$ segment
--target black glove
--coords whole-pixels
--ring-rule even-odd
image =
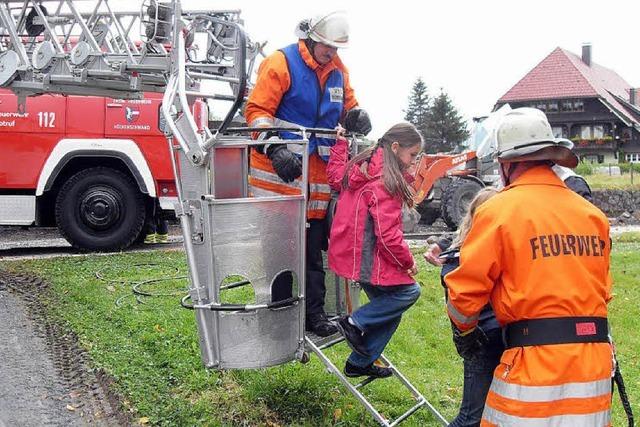
[[[346,113],[344,121],[345,128],[348,132],[361,134],[366,135],[372,130],[372,125],[368,113],[364,109],[358,108],[353,108]]]
[[[485,345],[489,342],[488,338],[481,327],[477,326],[470,332],[464,335],[462,333],[458,328],[453,325],[453,341],[459,355],[464,359],[469,360],[473,360],[481,355]]]
[[[289,183],[302,175],[302,164],[301,159],[292,152],[283,144],[272,144],[267,149],[267,156],[271,161],[273,167],[277,174],[284,182]]]

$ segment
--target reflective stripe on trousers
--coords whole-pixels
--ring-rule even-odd
[[[265,155],[252,151],[249,178],[250,191],[254,196],[261,197],[279,195],[292,195],[301,193],[301,183],[300,179],[294,181],[290,183],[285,183],[277,176],[270,162]],[[327,180],[326,173],[326,163],[315,153],[309,157],[309,201],[307,207],[307,219],[324,219],[326,215],[326,211],[330,200],[330,187]]]
[[[564,399],[577,398],[591,398],[611,393],[611,379],[605,379],[587,382],[580,382],[568,383],[552,386],[532,386],[509,383],[503,381],[495,377],[490,387],[490,391],[505,398],[516,400],[523,402],[546,402]]]
[[[319,193],[318,191],[314,191],[313,197],[309,201],[307,207],[308,215],[310,219],[323,219],[329,204],[329,200],[323,200],[326,198],[330,199],[330,193]],[[264,197],[279,196],[283,194],[254,185],[250,185],[250,191],[254,197]],[[255,178],[259,179],[266,173],[263,171],[259,171],[256,175],[253,170],[251,175]],[[320,184],[312,184],[309,186],[318,190],[318,187],[324,188],[324,187],[329,185]],[[300,186],[296,186],[292,188],[298,190]]]
[[[268,190],[255,186],[250,186],[250,191],[253,197],[265,197],[282,196],[282,194],[272,191]]]
[[[483,425],[539,427],[572,426],[605,426],[610,425],[610,414],[611,382],[610,378],[583,382],[570,382],[558,385],[540,386],[522,385],[503,381],[494,376],[483,414]],[[588,414],[589,408],[594,412]]]
[[[587,414],[566,414],[540,418],[533,418],[513,416],[489,407],[485,407],[483,414],[482,426],[493,425],[503,427],[560,427],[575,426],[596,427],[607,426],[611,424],[611,414],[610,410]]]
[[[281,180],[277,174],[255,168],[250,168],[250,176],[257,179],[277,185],[281,187],[287,187],[292,190],[296,190],[296,192],[299,192],[301,188],[301,182],[298,180],[294,180],[293,182],[287,183]]]

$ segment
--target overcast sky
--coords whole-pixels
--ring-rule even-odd
[[[378,137],[390,126],[403,118],[412,83],[421,75],[432,94],[437,94],[442,86],[465,118],[487,114],[497,100],[539,62],[558,46],[580,55],[583,42],[591,42],[593,61],[614,70],[633,86],[640,87],[640,0],[579,1],[544,0],[530,1],[466,1],[454,0],[433,2],[401,0],[391,2],[327,0],[315,3],[308,1],[206,0],[183,0],[183,6],[227,8],[240,8],[248,32],[254,41],[269,41],[265,50],[269,53],[295,41],[294,28],[299,20],[323,11],[346,10],[351,26],[351,47],[338,51],[350,71],[352,83],[361,106],[369,110],[373,123],[372,136]]]

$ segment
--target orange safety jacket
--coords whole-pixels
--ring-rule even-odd
[[[248,99],[245,114],[249,127],[266,127],[275,125],[275,114],[285,93],[290,89],[291,80],[287,63],[284,52],[277,51],[263,60],[259,68],[257,82]],[[268,157],[253,148],[250,157],[249,185],[254,196],[280,195],[300,194],[300,179],[290,183],[286,183],[279,178],[275,172]],[[307,208],[307,219],[324,219],[330,199],[330,188],[326,174],[326,162],[322,160],[316,151],[309,158],[309,202]],[[357,106],[357,101],[350,85],[348,71],[337,55],[327,64],[322,66],[315,61],[303,41],[298,41],[298,47],[305,64],[315,71],[319,83],[322,89],[326,81],[333,70],[338,69],[342,71],[344,78],[344,109],[347,111]]]
[[[472,227],[461,248],[460,266],[445,277],[449,295],[447,306],[449,316],[461,331],[475,327],[481,309],[490,301],[501,326],[527,319],[591,316],[606,318],[612,283],[609,272],[610,242],[607,217],[596,207],[566,187],[548,166],[536,166],[526,171],[497,195],[479,207],[473,219]],[[486,402],[481,426],[605,426],[610,425],[611,385],[613,351],[609,343],[592,342],[518,347],[507,349],[494,373],[494,377]]]

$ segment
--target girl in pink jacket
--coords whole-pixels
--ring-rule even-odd
[[[412,195],[408,181],[410,169],[414,166],[422,145],[421,135],[414,126],[408,123],[399,123],[390,128],[375,145],[348,161],[348,148],[346,140],[340,139],[332,149],[327,171],[330,184],[340,192],[331,230],[328,254],[330,268],[338,275],[358,282],[369,298],[369,302],[350,315],[341,318],[336,325],[353,351],[347,360],[344,371],[348,377],[362,376],[385,377],[392,375],[391,369],[374,365],[400,323],[402,314],[419,298],[420,290],[413,277],[418,271],[411,252],[403,237],[402,222],[402,204],[412,206]]]

